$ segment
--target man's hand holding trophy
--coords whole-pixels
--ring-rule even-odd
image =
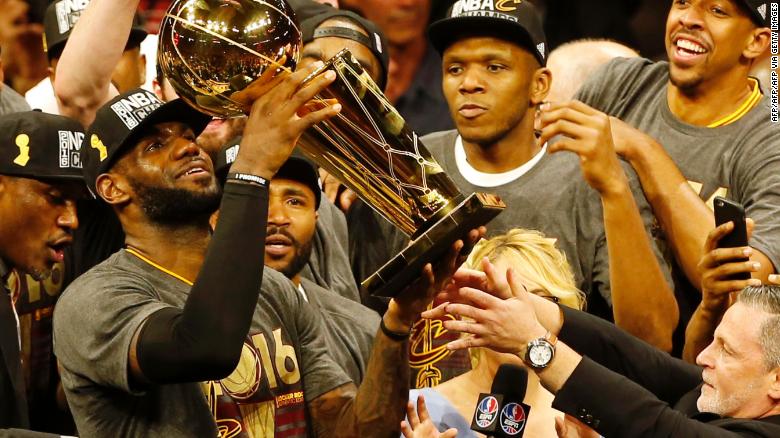
[[[323,169],[345,184],[381,215],[411,237],[409,246],[362,283],[374,295],[392,296],[416,279],[424,265],[442,257],[456,240],[465,238],[469,231],[484,225],[506,207],[497,196],[484,193],[462,194],[351,53],[345,49],[309,75],[310,80],[328,69],[336,74],[335,79],[297,114],[301,116],[329,105],[341,105],[339,113],[316,124],[304,132],[297,146]],[[284,0],[175,0],[167,12],[160,29],[158,61],[164,74],[184,100],[203,112],[220,117],[243,115],[252,96],[266,93],[295,69],[300,54],[301,36],[293,10]]]

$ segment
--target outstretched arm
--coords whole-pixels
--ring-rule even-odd
[[[215,380],[225,377],[235,368],[254,313],[260,290],[263,270],[267,212],[267,185],[229,181],[225,186],[220,219],[198,276],[191,289],[183,309],[167,308],[154,313],[141,325],[133,339],[129,353],[130,373],[136,382],[170,383]],[[310,126],[336,114],[341,107],[335,104],[299,117],[298,110],[335,79],[334,71],[325,72],[304,85],[302,81],[318,67],[318,63],[287,76],[278,77],[262,84],[252,85],[243,92],[246,100],[252,103],[239,154],[231,168],[231,172],[253,175],[268,182],[288,158],[301,133]],[[223,263],[231,254],[243,254],[241,263]],[[259,80],[267,79],[275,70],[269,69],[266,77]],[[227,280],[232,287],[224,288]]]
[[[399,425],[403,415],[403,409],[408,399],[408,384],[410,376],[408,361],[408,342],[391,339],[380,330],[376,336],[364,379],[359,389],[352,383],[347,384],[326,393],[310,402],[310,409],[318,436],[326,437],[377,436],[398,437],[400,433]]]
[[[378,331],[364,379],[357,391],[352,384],[344,385],[313,400],[309,405],[319,436],[384,436],[396,438],[401,434],[400,426],[407,405],[410,376],[408,354],[409,347],[408,338],[412,326],[433,300],[434,294],[439,291],[444,283],[465,259],[465,254],[461,257],[461,251],[464,247],[464,242],[460,240],[454,243],[447,257],[437,264],[435,276],[430,264],[424,268],[421,278],[393,299],[383,317],[384,328]],[[468,247],[472,246],[485,232],[484,228],[469,232]]]
[[[92,0],[73,28],[57,65],[54,83],[54,88],[61,114],[79,121],[85,126],[90,126],[98,109],[118,93],[111,83],[111,79],[115,66],[119,63],[128,41],[139,0]]]
[[[708,233],[715,227],[712,212],[693,189],[672,159],[660,144],[647,135],[616,118],[610,117],[616,151],[627,160],[637,172],[644,192],[665,233],[677,260],[692,285],[701,285],[702,278],[697,265],[704,255],[703,250]],[[773,264],[765,254],[754,248],[750,261],[760,263],[760,268],[753,276],[760,279],[766,279],[768,275],[774,272]]]
[[[553,407],[581,419],[590,427],[605,436],[635,436],[658,437],[675,436],[698,437],[737,437],[736,433],[689,418],[669,406],[701,383],[701,372],[695,367],[675,359],[625,334],[605,321],[572,309],[564,309],[565,322],[552,359],[545,369],[533,369],[543,386],[556,396]],[[549,329],[536,310],[540,306],[535,302],[544,299],[527,292],[512,270],[502,279],[487,261],[482,263],[486,273],[488,291],[464,287],[444,295],[460,304],[445,304],[423,315],[434,318],[441,311],[471,318],[470,322],[459,320],[445,321],[445,328],[473,335],[449,343],[451,349],[485,347],[524,358],[529,341],[544,336]],[[571,347],[576,345],[577,350],[589,356],[585,358]],[[598,391],[594,392],[593,382],[598,382]],[[599,364],[590,357],[598,357]],[[616,367],[621,362],[626,366]]]
[[[463,311],[484,320],[484,332],[472,338],[462,338],[452,343],[452,347],[481,346],[487,333],[501,333],[500,337],[496,336],[489,342],[504,345],[511,345],[519,351],[527,344],[522,340],[516,342],[516,337],[531,336],[527,332],[538,327],[525,327],[525,313],[520,313],[510,305],[520,298],[526,297],[528,305],[532,306],[535,318],[543,328],[537,330],[543,335],[545,331],[549,331],[576,351],[586,355],[607,368],[636,382],[663,400],[677,400],[683,393],[675,390],[672,383],[687,382],[681,385],[688,389],[697,383],[700,376],[699,368],[676,359],[627,333],[609,322],[584,312],[557,305],[537,295],[527,293],[514,271],[510,269],[506,276],[499,275],[494,266],[485,259],[482,264],[484,272],[462,269],[454,275],[454,284],[437,297],[444,304],[422,315],[427,318],[433,318],[453,309],[458,315]],[[471,333],[477,325],[461,321],[445,321],[445,329]],[[667,373],[657,373],[656,369],[668,369]],[[485,306],[497,306],[495,311]],[[495,299],[503,300],[503,305]],[[455,305],[446,303],[465,303]]]
[[[563,103],[547,103],[542,108],[542,143],[559,135],[565,136],[548,147],[550,152],[569,151],[578,154],[584,179],[600,194],[601,199],[609,262],[609,274],[614,318],[616,324],[634,335],[663,350],[670,351],[672,346],[672,333],[677,325],[679,313],[675,297],[663,274],[635,202],[626,176],[615,153],[608,116],[578,101]]]

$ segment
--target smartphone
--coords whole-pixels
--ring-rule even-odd
[[[718,248],[728,248],[748,246],[747,232],[744,209],[742,205],[733,201],[717,196],[714,200],[714,211],[716,226],[719,226],[730,221],[734,223],[734,227],[732,231],[718,241]],[[731,276],[731,279],[745,280],[751,278],[750,273],[745,272]],[[735,259],[732,261],[748,261],[747,257],[740,259]]]

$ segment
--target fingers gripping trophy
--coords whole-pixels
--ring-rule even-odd
[[[418,277],[423,266],[441,257],[455,240],[465,237],[470,230],[487,223],[506,207],[498,196],[485,193],[462,194],[350,52],[345,49],[327,62],[313,77],[327,69],[337,72],[337,79],[316,98],[322,102],[337,100],[343,106],[340,114],[307,130],[297,144],[305,154],[354,191],[377,212],[410,236],[411,244],[361,284],[373,295],[393,296]],[[300,54],[301,36],[293,10],[284,0],[175,0],[167,12],[160,28],[158,62],[165,76],[184,100],[205,113],[221,117],[243,115],[245,107],[236,96],[271,68],[275,74],[294,70]]]

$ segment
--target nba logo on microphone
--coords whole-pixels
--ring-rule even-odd
[[[512,402],[505,405],[501,412],[500,424],[505,434],[512,435],[516,435],[522,432],[527,418],[525,409],[522,404]]]
[[[493,396],[484,397],[479,403],[475,415],[475,423],[481,428],[487,428],[496,420],[499,406],[498,400]]]

